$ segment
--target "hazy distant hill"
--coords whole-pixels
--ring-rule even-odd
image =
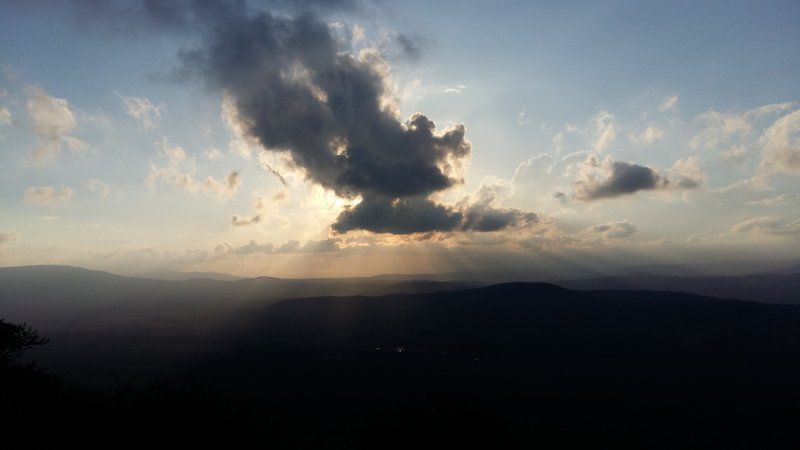
[[[136,277],[154,279],[177,281],[183,281],[192,279],[201,278],[223,281],[236,281],[245,278],[231,274],[216,272],[195,272],[173,271],[155,271],[153,272],[147,272],[136,275]]]
[[[210,352],[222,347],[248,321],[251,310],[263,311],[279,299],[327,295],[376,295],[438,291],[475,286],[474,282],[399,281],[363,278],[348,279],[289,280],[266,277],[228,281],[198,278],[181,281],[160,280],[130,277],[66,266],[0,267],[0,317],[10,321],[31,323],[52,340],[51,344],[35,351],[34,356],[51,362],[52,368],[71,376],[73,368],[78,378],[92,372],[104,379],[108,378],[109,365],[132,371],[144,360],[151,360],[151,368],[177,364],[199,352]],[[99,358],[86,360],[86,364],[77,367],[72,364],[75,349],[82,347],[90,341]]]
[[[129,277],[68,266],[27,266],[0,268],[0,304],[6,313],[77,313],[84,314],[87,308],[94,310],[107,310],[121,308],[128,310],[157,306],[164,309],[179,308],[238,308],[249,302],[268,302],[284,298],[329,295],[383,295],[393,293],[411,293],[463,288],[478,285],[470,282],[443,282],[420,280],[402,280],[374,278],[314,279],[285,279],[262,277],[226,281],[203,277],[192,277],[180,280],[170,280]]]
[[[730,298],[768,303],[800,304],[800,273],[783,273],[779,274],[753,274],[740,276],[718,277],[684,277],[644,274],[571,280],[561,280],[552,282],[558,285],[570,289],[589,290],[604,289],[666,291],[690,293],[709,296]]]

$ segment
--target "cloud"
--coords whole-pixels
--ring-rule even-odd
[[[394,36],[393,42],[396,47],[401,58],[412,62],[417,61],[422,57],[422,47],[424,44],[423,40],[418,36],[411,36],[400,33],[395,33]],[[465,86],[458,85],[463,90]]]
[[[263,153],[259,155],[258,162],[262,169],[267,173],[271,174],[279,180],[284,187],[288,186],[287,178],[282,174],[280,170],[273,167],[273,163],[267,160],[269,159],[266,154]]]
[[[788,235],[800,235],[800,220],[796,220],[791,222],[784,222],[772,217],[759,217],[740,222],[734,225],[731,229],[732,232],[737,233],[757,232],[762,234],[783,236]]]
[[[772,189],[762,180],[756,177],[736,181],[726,186],[709,191],[709,193],[714,194],[721,195],[735,193],[740,194],[738,193],[749,191],[768,191]]]
[[[420,233],[436,231],[453,231],[458,229],[463,217],[460,212],[436,203],[422,196],[391,199],[379,196],[365,198],[356,206],[345,209],[338,217],[333,226],[333,230],[339,233],[344,233],[354,230],[365,230],[378,233],[405,234]]]
[[[83,185],[86,189],[100,197],[106,197],[110,192],[110,187],[107,183],[102,180],[98,178],[91,178],[84,181]]]
[[[218,246],[218,253],[232,253],[238,255],[265,254],[310,254],[329,253],[339,251],[340,247],[337,244],[341,242],[339,238],[329,238],[321,240],[309,240],[303,246],[298,240],[291,240],[277,247],[272,244],[258,244],[256,241],[252,240],[247,244],[227,250]]]
[[[761,146],[761,160],[756,174],[760,177],[769,177],[775,174],[783,173],[796,175],[800,173],[800,109],[799,109],[776,120],[763,134],[760,140]]]
[[[0,250],[6,245],[18,239],[19,235],[15,232],[11,231],[0,231]]]
[[[629,140],[634,143],[639,144],[645,145],[649,145],[653,143],[658,140],[662,139],[664,135],[664,131],[660,128],[651,125],[646,128],[639,135],[633,134],[629,134]]]
[[[466,86],[464,85],[459,85],[461,84],[454,86],[447,86],[441,91],[444,93],[452,93],[459,94],[463,92],[466,88]]]
[[[252,16],[229,14],[227,20],[218,20],[202,46],[180,52],[182,72],[201,76],[211,87],[224,91],[228,121],[246,143],[256,142],[268,152],[287,155],[293,167],[302,172],[306,179],[334,192],[338,196],[361,202],[341,212],[332,228],[339,233],[355,230],[402,234],[463,229],[464,213],[457,208],[436,203],[429,196],[463,183],[463,164],[471,155],[471,145],[465,138],[465,126],[457,123],[441,131],[425,114],[416,113],[402,123],[391,94],[388,63],[377,50],[366,48],[355,54],[342,47],[329,26],[309,13],[293,18],[264,13]],[[283,178],[271,165],[268,170]]]
[[[34,186],[26,189],[23,197],[23,201],[28,204],[38,206],[60,207],[66,205],[74,195],[74,190],[69,187],[63,187],[57,190],[50,186]]]
[[[203,155],[207,160],[211,161],[215,161],[221,159],[224,155],[216,148],[211,148],[204,151]]]
[[[238,247],[232,250],[233,253],[239,255],[247,255],[261,253],[271,254],[274,250],[274,246],[271,244],[264,244],[266,245],[259,244],[252,240],[248,244]]]
[[[791,102],[786,102],[765,105],[742,112],[722,112],[711,110],[696,116],[695,121],[702,123],[704,127],[699,133],[692,138],[689,144],[692,149],[698,150],[702,148],[710,150],[718,150],[724,147],[734,147],[743,145],[749,142],[748,138],[758,123],[768,117],[792,108],[795,104]]]
[[[672,110],[676,107],[679,99],[677,95],[672,95],[664,98],[661,103],[659,107],[659,111],[664,112]]]
[[[649,167],[636,164],[616,161],[609,155],[601,162],[596,155],[592,154],[580,165],[578,177],[573,183],[576,199],[588,201],[606,198],[611,198],[634,193],[643,190],[649,190],[658,189],[664,185],[664,180],[657,171]]]
[[[222,180],[218,180],[211,176],[208,176],[202,183],[200,190],[211,193],[220,198],[229,198],[235,195],[241,183],[241,178],[238,171],[233,170],[229,172],[227,176]]]
[[[700,187],[707,177],[699,167],[699,161],[697,157],[690,157],[684,160],[679,160],[668,171],[666,176],[662,174],[656,169],[638,164],[616,161],[609,155],[601,162],[595,154],[591,154],[579,165],[577,178],[573,181],[574,197],[580,200],[589,201],[607,198],[612,198],[635,193],[644,190],[677,189],[694,189]]]
[[[5,107],[0,107],[0,125],[11,125],[12,123],[12,115],[10,111]]]
[[[64,145],[76,152],[85,152],[88,148],[88,144],[68,134],[75,128],[77,121],[66,99],[49,96],[41,87],[29,87],[30,95],[26,105],[27,113],[34,133],[38,142],[31,152],[32,161],[39,166],[47,165],[55,160]]]
[[[592,233],[601,234],[606,239],[619,239],[628,237],[637,232],[637,227],[626,219],[626,220],[614,222],[609,222],[592,226],[587,231]]]
[[[439,133],[430,119],[418,113],[402,125],[392,111],[384,108],[385,80],[384,63],[378,54],[368,52],[359,56],[340,53],[327,25],[309,16],[287,19],[263,14],[254,18],[220,27],[204,50],[182,52],[184,65],[207,75],[211,83],[225,90],[248,134],[269,151],[288,151],[296,165],[304,170],[307,178],[345,197],[378,195],[392,199],[406,196],[425,195],[448,188],[459,182],[458,162],[470,154],[470,145],[464,140],[465,126],[458,125]],[[249,45],[240,49],[232,44],[245,39]]]
[[[329,239],[317,240],[319,241],[310,240],[301,248],[299,249],[298,253],[327,253],[334,252],[340,250],[339,246],[337,244],[341,241],[336,238],[327,238]]]
[[[463,221],[460,226],[462,230],[487,232],[500,230],[511,227],[524,226],[537,223],[539,219],[537,214],[514,208],[502,208],[495,206],[498,201],[500,188],[496,186],[489,186],[483,185],[476,194],[477,199],[473,203],[463,202],[462,208]]]
[[[171,185],[178,190],[190,193],[203,193],[212,194],[221,200],[226,200],[235,196],[241,184],[241,177],[238,171],[232,170],[222,179],[217,179],[212,176],[208,176],[202,181],[195,180],[194,158],[188,158],[185,150],[179,145],[172,145],[164,138],[156,143],[159,155],[165,164],[161,165],[151,164],[146,183],[152,190],[159,184]]]
[[[260,214],[257,214],[249,218],[242,218],[236,215],[232,216],[231,224],[234,226],[245,226],[250,225],[257,224],[261,222],[262,218]]]
[[[756,206],[763,206],[767,207],[780,206],[785,206],[790,204],[794,202],[798,199],[798,195],[790,193],[782,193],[775,197],[765,198],[760,200],[750,201],[746,202],[746,204]]]
[[[341,233],[359,229],[380,233],[403,234],[460,231],[491,232],[513,227],[527,226],[538,222],[537,214],[518,209],[497,207],[498,198],[496,186],[482,186],[474,199],[467,198],[453,208],[437,204],[428,199],[420,197],[401,198],[387,203],[381,199],[366,199],[353,207],[346,208],[339,216],[333,227],[334,231]]]
[[[250,122],[240,117],[236,108],[233,98],[225,93],[223,93],[221,108],[221,117],[225,125],[230,131],[232,135],[228,145],[230,153],[236,154],[245,159],[250,159],[254,153],[257,153],[259,149],[259,144],[256,139],[250,136],[247,131],[251,125]]]
[[[593,148],[596,153],[601,153],[607,149],[616,138],[618,128],[616,124],[614,115],[606,111],[600,111],[592,120],[594,128],[595,138],[593,142]]]
[[[130,116],[139,122],[144,129],[151,129],[156,128],[161,117],[161,110],[166,106],[162,103],[155,106],[149,99],[142,97],[130,97],[117,93],[117,94],[124,104],[127,112]]]
[[[699,187],[707,180],[707,176],[700,167],[699,158],[694,155],[685,159],[678,160],[668,171],[668,175],[667,182],[669,187],[680,189],[694,189]]]
[[[530,123],[530,119],[526,116],[527,110],[527,108],[524,104],[523,106],[519,113],[518,114],[517,122],[519,126],[524,126]]]
[[[328,9],[358,9],[359,1],[324,2],[307,0],[299,2],[269,1],[260,8],[248,8],[245,2],[172,2],[163,5],[152,2],[132,2],[121,11],[119,5],[83,4],[83,14],[112,22],[114,17],[127,17],[135,29],[137,22],[146,21],[148,29],[194,31],[203,41],[178,53],[179,65],[173,74],[176,79],[200,79],[211,89],[223,93],[223,119],[233,133],[230,149],[249,159],[255,150],[284,157],[292,172],[300,174],[307,180],[357,205],[341,212],[333,230],[359,230],[407,233],[422,231],[452,231],[460,228],[463,213],[454,206],[436,203],[431,196],[463,183],[463,168],[472,154],[463,123],[440,128],[424,114],[416,112],[406,120],[400,117],[395,85],[390,78],[391,68],[385,56],[395,60],[417,60],[423,42],[419,37],[386,31],[376,48],[344,41],[337,29],[318,16]],[[184,190],[198,190],[191,170],[175,170],[175,166],[151,167],[150,184],[163,180]],[[286,184],[285,168],[269,163],[263,166]],[[305,12],[293,17],[295,11]]]

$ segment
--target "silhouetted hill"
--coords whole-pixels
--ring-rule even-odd
[[[167,442],[189,442],[180,435],[255,440],[253,448],[555,448],[781,448],[799,438],[795,420],[800,411],[800,306],[756,303],[669,292],[627,291],[574,291],[543,283],[511,283],[464,290],[429,293],[287,299],[269,305],[247,304],[222,328],[198,330],[179,339],[161,334],[110,339],[115,345],[107,347],[109,333],[87,334],[60,352],[62,364],[114,370],[112,352],[123,352],[129,365],[121,373],[124,380],[141,373],[160,372],[171,386],[178,386],[182,373],[201,386],[209,386],[235,409],[158,393],[119,420],[101,419],[133,442],[158,442],[162,433],[171,437]],[[191,358],[179,358],[191,344],[198,347]],[[88,407],[84,413],[92,417],[102,405]],[[81,333],[81,322],[75,321],[73,332]],[[235,411],[248,411],[246,423]],[[72,412],[69,420],[86,422]],[[69,408],[60,402],[52,411]],[[220,426],[225,417],[238,419]]]
[[[138,371],[143,359],[151,362],[142,374],[155,375],[162,367],[179,365],[196,354],[219,350],[249,319],[249,310],[267,308],[277,300],[294,297],[329,295],[378,295],[401,292],[412,293],[463,288],[476,283],[455,282],[374,280],[367,278],[343,279],[291,280],[263,277],[231,281],[223,281],[201,278],[179,281],[157,280],[131,277],[67,266],[0,267],[0,314],[9,321],[35,323],[41,332],[52,339],[52,344],[31,353],[53,369],[74,378],[89,380],[92,373],[97,379],[108,381],[108,370],[112,367],[125,373]],[[72,364],[75,349],[82,347],[91,341],[97,357],[79,366]]]
[[[793,417],[799,412],[800,334],[800,307],[725,300],[678,293],[635,291],[572,291],[548,284],[511,283],[463,291],[377,297],[319,298],[284,300],[262,314],[225,354],[209,360],[196,371],[252,400],[270,402],[296,416],[311,417],[339,431],[361,424],[370,424],[374,448],[424,445],[419,435],[469,444],[530,448],[533,443],[564,448],[577,444],[635,448],[758,448],[773,447],[796,435]]]
[[[715,277],[684,277],[647,274],[554,281],[553,283],[566,288],[584,290],[608,289],[625,290],[646,290],[680,292],[717,297],[721,297],[768,303],[800,304],[800,273],[776,273],[774,274],[754,274],[739,276]]]

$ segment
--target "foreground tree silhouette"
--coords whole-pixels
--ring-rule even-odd
[[[37,331],[25,323],[16,324],[0,319],[0,446],[24,446],[28,448],[105,448],[133,449],[156,446],[176,448],[196,448],[203,444],[217,447],[260,448],[271,439],[273,430],[264,414],[254,414],[217,397],[203,386],[179,386],[172,389],[167,382],[155,381],[150,386],[136,387],[133,382],[119,384],[113,391],[91,390],[65,383],[58,375],[46,372],[33,362],[18,362],[25,350],[48,343]]]
[[[0,363],[4,366],[10,366],[23,350],[48,343],[48,339],[39,336],[38,331],[32,328],[25,323],[21,324],[14,324],[6,322],[4,319],[0,319]]]

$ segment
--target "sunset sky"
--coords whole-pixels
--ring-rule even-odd
[[[0,265],[67,264],[133,274],[162,270],[216,271],[248,276],[317,277],[486,270],[558,273],[578,266],[601,271],[624,265],[792,258],[800,254],[800,2],[498,2],[265,1],[101,2],[0,2]]]

